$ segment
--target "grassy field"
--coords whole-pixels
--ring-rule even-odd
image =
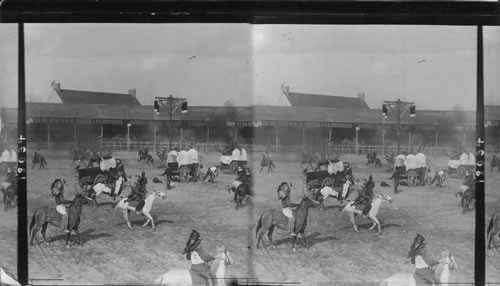
[[[424,236],[433,255],[436,259],[440,250],[449,249],[458,264],[458,270],[451,275],[451,282],[467,285],[474,281],[474,247],[475,211],[463,215],[455,194],[462,181],[450,176],[442,187],[400,187],[401,193],[395,195],[392,188],[379,187],[382,180],[391,184],[385,164],[383,169],[366,166],[364,156],[343,156],[343,160],[352,164],[356,179],[366,179],[372,173],[376,183],[375,194],[382,191],[393,197],[394,203],[382,205],[378,217],[382,224],[382,233],[368,232],[369,222],[362,217],[357,218],[360,234],[355,233],[347,217],[342,215],[335,199],[326,200],[327,211],[311,208],[306,231],[310,248],[303,248],[300,239],[295,254],[291,249],[291,239],[283,230],[276,230],[273,236],[278,246],[274,249],[247,249],[249,230],[253,227],[260,213],[267,209],[281,207],[276,195],[277,186],[284,181],[293,182],[292,201],[299,202],[302,196],[302,179],[297,156],[270,154],[277,167],[274,173],[260,172],[259,161],[261,154],[252,154],[256,198],[237,212],[230,194],[225,190],[234,177],[227,174],[219,175],[215,184],[205,183],[178,184],[172,191],[165,191],[165,184],[152,184],[152,177],[158,177],[163,170],[150,165],[144,167],[149,180],[148,188],[163,190],[167,195],[167,200],[156,199],[152,212],[158,228],[154,232],[151,228],[141,229],[142,217],[132,212],[131,219],[136,231],[129,230],[120,214],[111,207],[111,199],[104,194],[97,198],[101,205],[96,209],[84,205],[80,229],[83,246],[66,249],[64,236],[56,227],[49,226],[47,233],[51,242],[49,246],[37,245],[29,249],[29,272],[34,284],[145,284],[172,268],[187,269],[190,265],[181,252],[192,228],[200,232],[209,251],[214,255],[216,245],[225,244],[236,263],[226,271],[228,277],[257,278],[261,281],[300,282],[305,285],[374,284],[397,272],[404,271],[413,272],[415,268],[404,259],[417,232]],[[29,170],[28,193],[28,215],[30,216],[37,207],[55,204],[50,195],[50,183],[57,178],[64,178],[66,182],[65,191],[68,200],[74,197],[73,183],[75,178],[68,155],[44,152],[49,168]],[[1,265],[16,273],[16,209],[3,213],[0,221]],[[486,194],[486,218],[499,209],[499,196],[500,173],[488,174]],[[137,162],[136,153],[121,152],[113,156],[123,159],[128,173],[135,180],[142,170],[143,164]],[[486,264],[488,282],[500,282],[500,255],[488,252]],[[434,169],[446,167],[447,158],[433,158]],[[205,166],[218,161],[219,154],[203,154],[207,160]]]

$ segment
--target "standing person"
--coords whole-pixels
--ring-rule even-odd
[[[167,186],[167,190],[170,190],[171,188],[172,175],[172,171],[180,169],[179,168],[178,158],[179,154],[179,147],[176,147],[173,149],[168,153],[166,161],[167,163],[166,169],[162,175],[166,175],[167,179],[166,182]]]
[[[419,184],[423,186],[425,186],[425,182],[427,167],[427,163],[426,156],[421,152],[420,152],[415,155],[416,161],[416,168],[418,176]]]
[[[191,261],[191,270],[195,272],[207,280],[209,286],[214,285],[213,280],[215,278],[211,272],[210,267],[206,264],[216,259],[212,256],[202,247],[202,240],[200,234],[196,230],[192,230],[192,231],[184,249],[182,254],[186,254],[186,259]]]
[[[56,211],[62,215],[62,218],[60,228],[62,232],[69,233],[68,227],[68,223],[69,219],[68,214],[66,210],[66,205],[71,203],[71,201],[67,200],[65,200],[64,195],[64,187],[63,182],[59,179],[57,179],[52,183],[51,188],[51,193],[52,195],[55,199],[56,207]]]
[[[415,275],[419,277],[431,285],[435,284],[439,284],[440,282],[435,276],[433,269],[439,262],[435,260],[430,257],[427,251],[427,244],[423,236],[419,234],[417,234],[412,245],[410,250],[407,256],[410,260],[412,264],[415,264],[416,268]]]
[[[198,179],[198,175],[199,161],[198,153],[196,149],[195,150],[193,145],[193,147],[189,146],[189,149],[187,153],[188,153],[189,163],[191,167],[191,173],[192,179],[195,183]]]

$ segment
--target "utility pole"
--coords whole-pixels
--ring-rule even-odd
[[[182,113],[187,112],[187,98],[177,98],[170,95],[167,97],[155,97],[155,102],[154,106],[156,114],[158,115],[160,111],[159,103],[167,110],[169,118],[169,150],[172,150],[172,142],[173,120],[173,114],[178,107],[182,104]]]
[[[396,101],[384,101],[383,108],[383,114],[386,119],[387,117],[387,107],[390,109],[396,118],[398,126],[397,132],[398,144],[398,154],[400,151],[400,143],[401,125],[401,121],[402,117],[406,112],[406,111],[410,110],[410,115],[409,113],[410,118],[415,116],[415,104],[412,102],[404,102],[399,99]]]

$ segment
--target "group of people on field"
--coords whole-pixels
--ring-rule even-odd
[[[184,166],[188,166],[190,171],[189,174],[192,181],[196,182],[198,179],[198,172],[200,165],[198,151],[194,148],[194,144],[192,145],[182,145],[181,147],[177,146],[168,152],[166,162],[167,165],[165,170],[162,175],[166,175],[167,179],[167,190],[170,190],[172,185],[172,176],[173,172],[179,170],[180,167]]]

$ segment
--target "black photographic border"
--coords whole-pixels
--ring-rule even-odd
[[[24,285],[28,284],[28,238],[27,227],[26,162],[25,81],[24,58],[24,23],[237,23],[260,24],[329,24],[374,25],[444,25],[477,26],[477,48],[476,141],[477,163],[484,162],[484,93],[482,35],[482,26],[500,26],[499,2],[467,1],[418,2],[414,1],[395,2],[361,1],[213,1],[122,0],[80,0],[41,0],[37,1],[23,0],[0,0],[0,22],[9,23],[18,23],[19,34],[18,119],[18,172],[19,176],[18,235],[18,274],[19,282]],[[475,225],[475,262],[474,281],[476,285],[485,285],[485,238],[484,227],[485,223],[484,210],[485,203],[484,164],[478,164],[476,185],[477,195]]]

